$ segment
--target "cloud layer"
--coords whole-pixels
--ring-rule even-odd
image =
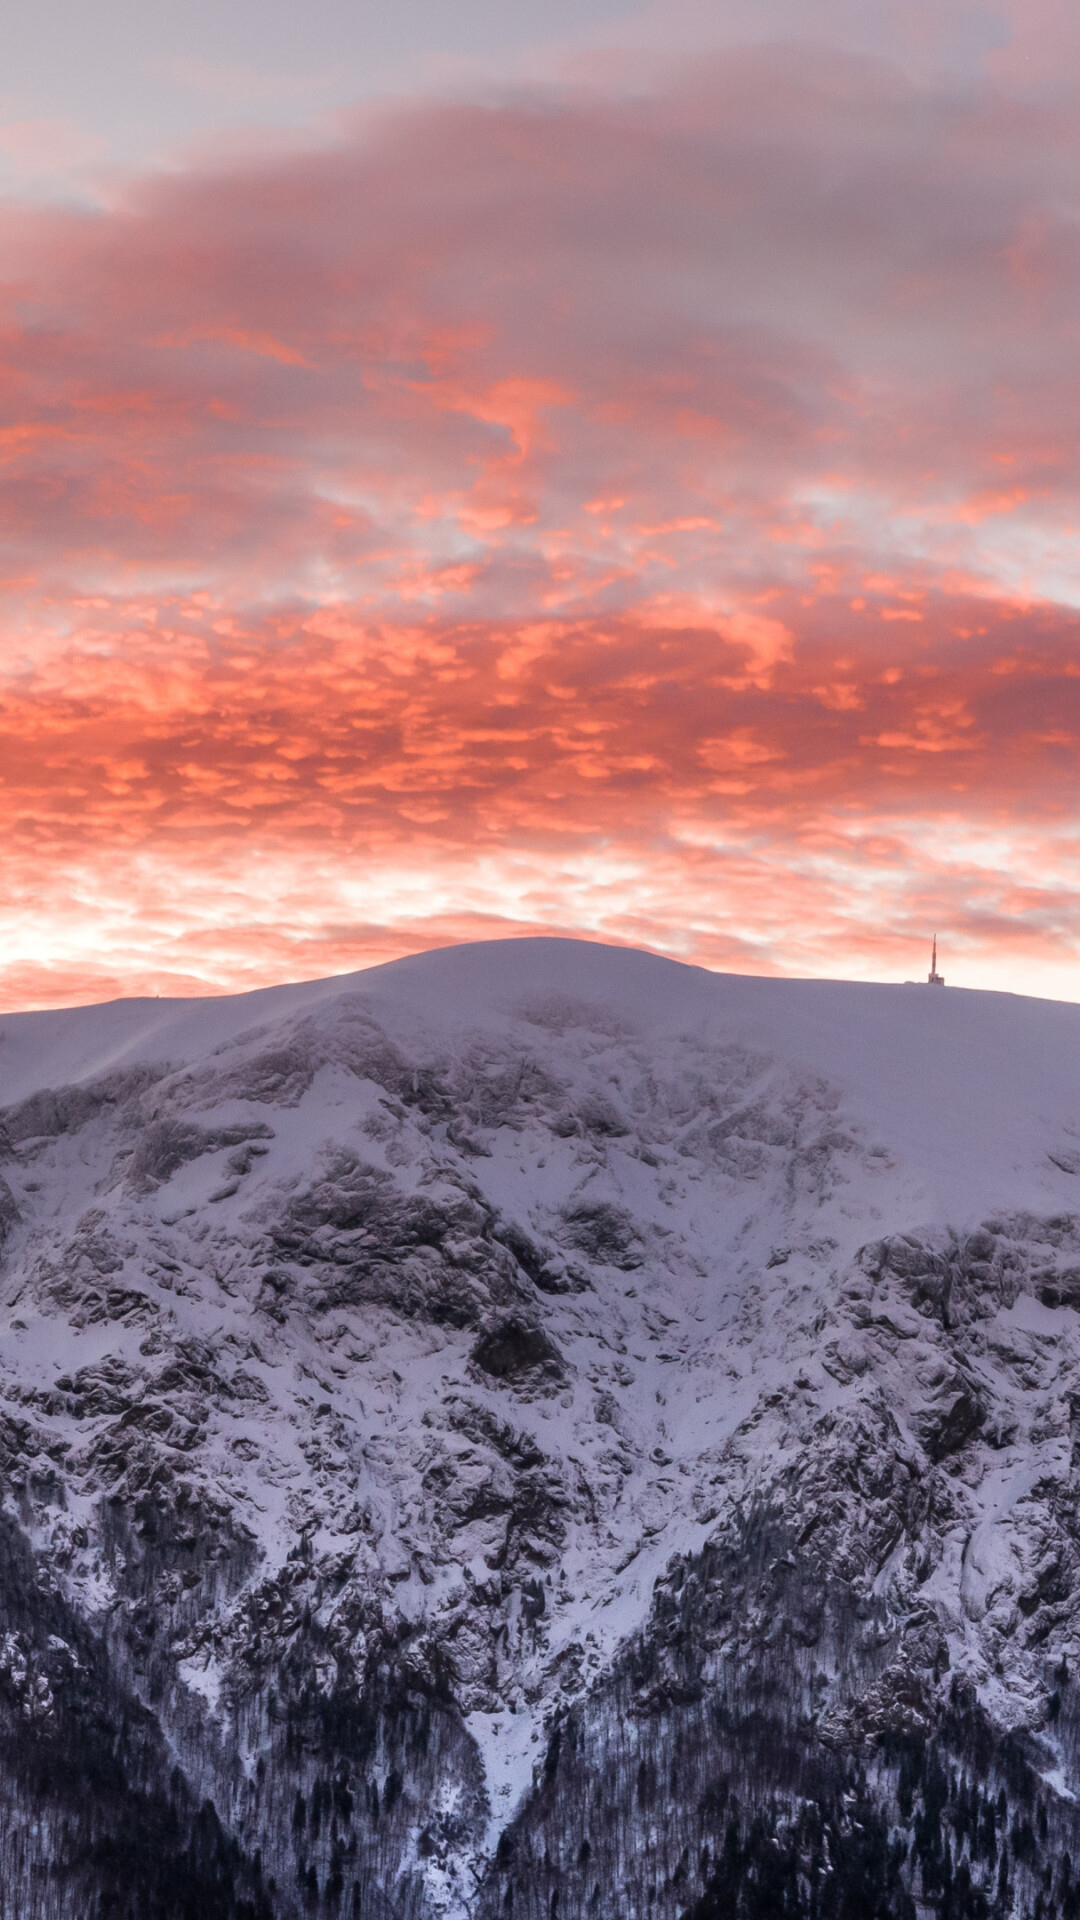
[[[999,54],[976,83],[921,80],[882,58],[783,44],[722,53],[627,97],[600,85],[404,107],[356,118],[333,147],[135,181],[101,213],[9,207],[0,218],[0,575],[0,809],[7,1003],[249,983],[336,969],[447,938],[541,928],[633,941],[739,969],[904,975],[937,925],[967,979],[1080,995],[1080,841],[1075,780],[1080,697],[1080,389],[1075,376],[1080,283],[1077,89],[1059,74],[1023,92]]]

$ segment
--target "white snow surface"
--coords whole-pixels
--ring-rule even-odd
[[[136,1001],[0,1018],[0,1100],[13,1134],[2,1172],[18,1212],[5,1250],[0,1301],[0,1392],[43,1439],[64,1443],[67,1509],[41,1509],[37,1536],[92,1615],[116,1603],[117,1575],[92,1530],[95,1499],[133,1464],[115,1441],[117,1406],[169,1410],[139,1441],[226,1505],[258,1554],[245,1592],[270,1582],[303,1536],[317,1565],[339,1564],[402,1619],[424,1621],[452,1658],[457,1695],[486,1767],[493,1839],[531,1778],[551,1706],[584,1690],[648,1614],[656,1578],[676,1554],[696,1551],[749,1489],[797,1466],[797,1503],[811,1502],[839,1421],[887,1406],[897,1437],[885,1443],[943,1484],[920,1591],[938,1610],[953,1656],[1003,1723],[1037,1719],[1049,1661],[1074,1642],[1073,1611],[1054,1602],[1048,1563],[1068,1558],[1051,1492],[1069,1479],[1069,1383],[1080,1382],[1080,1321],[1064,1280],[1052,1305],[1045,1274],[1065,1270],[1080,1187],[1080,1007],[986,992],[728,977],[630,950],[540,938],[445,949],[346,977],[221,999]],[[267,1250],[266,1234],[344,1154],[416,1202],[470,1192],[496,1222],[515,1222],[545,1257],[558,1290],[532,1289],[528,1309],[562,1356],[558,1373],[499,1377],[477,1362],[477,1336],[509,1310],[496,1299],[467,1322],[325,1288],[322,1269]],[[964,1237],[989,1219],[1037,1276],[950,1328],[893,1272],[856,1259],[865,1244],[899,1234]],[[181,1679],[216,1713],[243,1630],[235,1594],[221,1599],[176,1653]],[[143,1065],[157,1074],[145,1089],[47,1125],[21,1104],[49,1089],[85,1088]],[[865,1544],[864,1584],[903,1600],[912,1555],[890,1535],[874,1561],[868,1499],[852,1481],[846,1522]],[[924,1425],[964,1383],[981,1405],[982,1427],[934,1459]],[[203,1130],[211,1144],[137,1178],[138,1142],[165,1119]],[[202,1380],[166,1378],[169,1362],[192,1338],[209,1344]],[[390,1047],[406,1074],[393,1088],[365,1061],[358,1038]],[[522,1474],[551,1491],[539,1520],[512,1516]],[[310,1078],[258,1065],[283,1053],[315,1061]],[[484,1419],[525,1438],[518,1451],[484,1439]],[[292,1276],[277,1309],[264,1275],[275,1263]],[[441,1106],[422,1095],[429,1074],[445,1089]],[[421,1246],[408,1273],[435,1270]],[[120,1384],[93,1399],[103,1369]]]
[[[845,1095],[845,1110],[875,1133],[903,1165],[905,1192],[920,1195],[927,1218],[1069,1199],[1076,1179],[1047,1164],[1046,1147],[1080,1145],[1080,1006],[1008,994],[825,981],[794,981],[718,974],[641,952],[569,940],[539,938],[472,944],[439,950],[346,976],[221,998],[122,1000],[91,1007],[0,1016],[0,1107],[40,1089],[84,1082],[142,1061],[194,1065],[249,1033],[315,1011],[332,1016],[335,1003],[358,993],[399,1034],[423,1028],[448,1040],[479,1030],[503,1036],[514,1032],[549,995],[547,1017],[557,1019],[560,996],[622,1023],[640,1040],[687,1039],[752,1048],[829,1078]]]

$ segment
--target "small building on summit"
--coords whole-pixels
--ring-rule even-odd
[[[933,940],[931,967],[928,977],[928,984],[944,986],[945,982],[944,976],[937,971],[936,933]]]

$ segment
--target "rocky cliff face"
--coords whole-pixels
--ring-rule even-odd
[[[724,980],[641,956],[552,941],[435,955],[351,979],[228,1002],[146,1003],[0,1021],[0,1914],[2,1920],[347,1915],[681,1920],[680,1916],[1067,1916],[1080,1911],[1080,1463],[1080,1202],[1080,1010],[975,995]]]

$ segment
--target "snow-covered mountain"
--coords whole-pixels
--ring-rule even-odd
[[[341,979],[218,1000],[137,1002],[0,1019],[0,1915],[5,1920],[466,1916],[482,1920],[677,1920],[677,1916],[1069,1915],[1080,1910],[1080,1469],[1080,1007],[989,994],[723,977],[623,949],[534,939],[451,949]]]

